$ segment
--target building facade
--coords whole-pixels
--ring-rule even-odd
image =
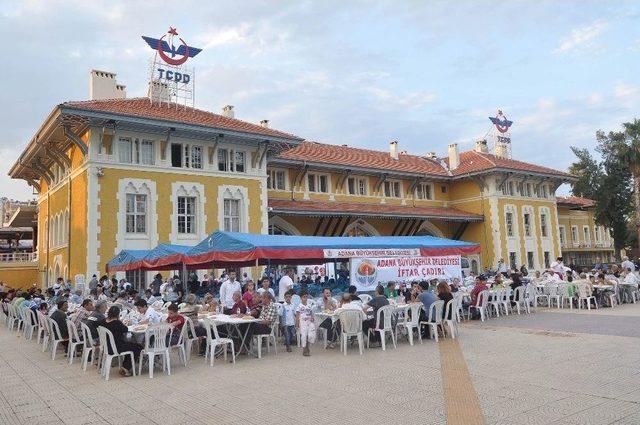
[[[559,221],[559,237],[565,259],[565,264],[581,268],[585,267],[590,268],[595,264],[598,259],[606,263],[613,262],[615,253],[614,242],[609,229],[597,224],[595,218],[595,201],[583,198],[569,196],[567,197],[558,197],[557,201]]]
[[[434,152],[421,156],[399,151],[398,142],[391,142],[387,151],[312,142],[268,127],[268,122],[251,123],[235,119],[233,107],[227,106],[218,114],[145,98],[127,99],[114,74],[92,71],[91,82],[100,85],[100,97],[88,101],[63,103],[55,107],[11,169],[11,177],[28,181],[38,193],[38,280],[45,286],[59,277],[70,278],[104,273],[106,262],[123,249],[150,249],[161,243],[193,245],[215,230],[281,234],[348,236],[385,235],[430,235],[479,242],[483,254],[468,259],[472,270],[494,267],[500,258],[515,267],[542,269],[562,252],[555,192],[559,185],[573,178],[564,172],[512,159],[503,152],[490,153],[486,141],[480,140],[473,151],[459,152],[456,144],[450,145],[447,156],[440,158]]]

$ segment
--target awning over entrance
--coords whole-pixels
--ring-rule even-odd
[[[338,202],[308,201],[281,199],[268,199],[268,205],[271,213],[282,215],[293,215],[314,216],[318,217],[327,216],[377,217],[394,219],[403,218],[428,219],[438,219],[450,221],[479,222],[484,220],[482,216],[453,208],[443,207],[422,207],[402,205],[394,205],[375,203],[356,203]]]

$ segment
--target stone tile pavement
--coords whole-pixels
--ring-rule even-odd
[[[432,340],[411,347],[403,340],[396,349],[371,348],[361,358],[354,348],[346,357],[337,350],[325,350],[314,346],[311,358],[302,357],[300,352],[271,354],[259,359],[241,357],[236,365],[217,362],[213,368],[204,365],[201,358],[194,356],[186,369],[174,357],[171,377],[157,371],[153,380],[147,377],[123,378],[116,374],[107,382],[100,378],[94,368],[82,373],[77,360],[70,367],[61,355],[54,362],[33,343],[0,326],[0,424],[133,424],[148,423],[171,424],[319,424],[332,423],[355,424],[434,424],[455,423],[451,409],[445,409],[445,397],[459,396],[460,400],[448,400],[447,407],[475,409],[472,401],[474,391],[482,411],[462,417],[476,417],[477,423],[502,424],[640,424],[640,331],[633,321],[640,310],[640,304],[618,307],[614,319],[604,309],[592,315],[540,310],[533,315],[462,324],[459,339],[443,350]],[[441,353],[459,349],[458,363],[441,363]],[[606,329],[625,328],[624,335],[607,334]],[[460,375],[466,369],[468,376]]]

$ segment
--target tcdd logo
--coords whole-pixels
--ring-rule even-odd
[[[166,34],[165,34],[159,39],[143,36],[142,37],[150,47],[156,50],[163,61],[170,65],[177,66],[184,64],[189,57],[193,57],[200,53],[202,49],[189,46],[187,44],[182,38],[178,37],[181,44],[176,48],[173,42],[174,38],[178,36],[178,31],[171,26]],[[168,39],[164,40],[167,35],[169,35]],[[177,59],[176,56],[180,56]]]
[[[489,117],[489,118],[496,128],[500,133],[506,133],[509,129],[513,122],[508,120],[501,110],[498,110],[497,116],[495,117]]]

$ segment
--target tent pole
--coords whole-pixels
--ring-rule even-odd
[[[182,262],[182,275],[184,294],[187,294],[189,290],[187,280],[188,282],[186,263]]]

